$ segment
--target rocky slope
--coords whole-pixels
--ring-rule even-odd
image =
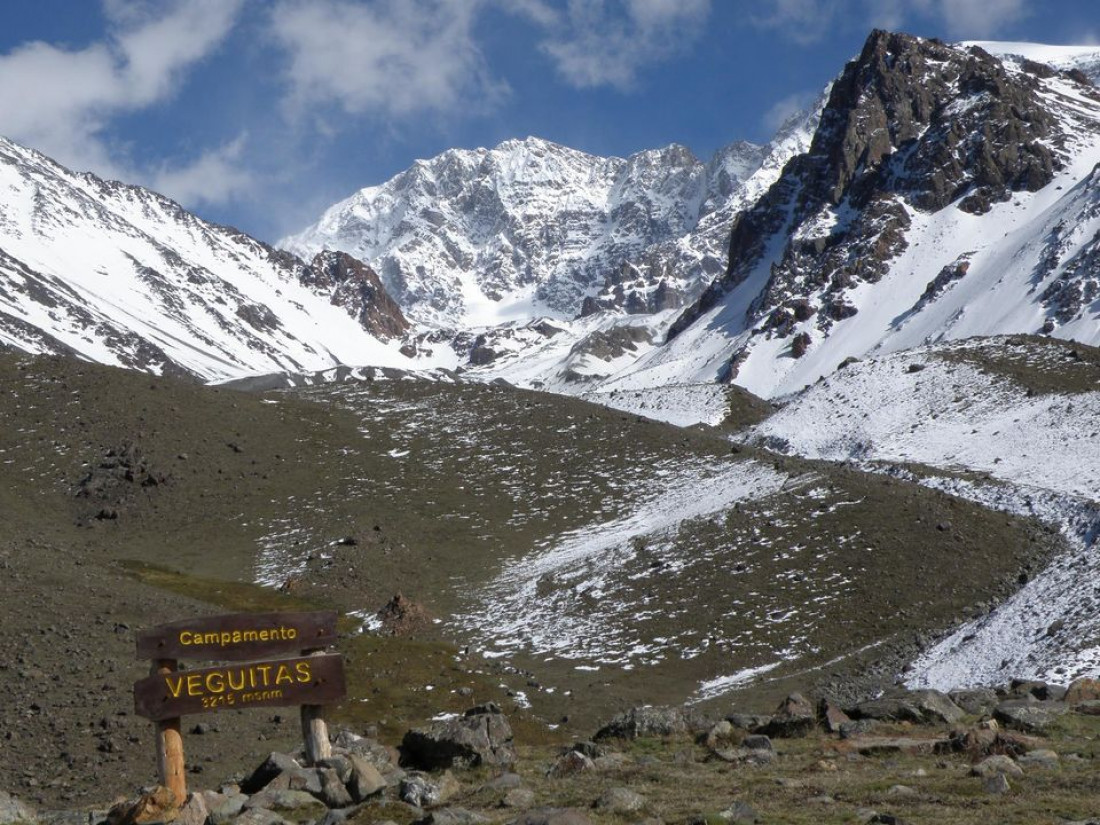
[[[1100,94],[1080,70],[1052,68],[1024,58],[999,60],[978,46],[952,46],[902,35],[876,31],[834,84],[809,151],[793,160],[773,187],[733,223],[728,270],[671,326],[670,345],[646,359],[623,385],[660,383],[665,377],[731,380],[767,396],[794,390],[835,369],[845,357],[906,348],[931,340],[1010,331],[1039,332],[1090,340],[1098,338],[1088,273],[1097,225],[1094,166],[1100,161]]]
[[[151,191],[69,171],[35,152],[0,138],[0,345],[30,352],[70,353],[89,360],[157,373],[187,374],[207,380],[285,369],[318,369],[340,363],[405,363],[393,342],[408,326],[371,269],[345,255],[327,252],[308,263],[229,228],[207,223]]]
[[[622,158],[597,157],[537,138],[507,141],[492,149],[452,150],[418,163],[386,183],[363,190],[330,208],[316,225],[280,242],[283,247],[307,256],[323,249],[342,249],[373,265],[411,318],[438,327],[468,327],[543,314],[568,319],[581,312],[583,299],[598,291],[607,278],[635,279],[627,263],[653,244],[677,238],[692,230],[703,217],[726,203],[763,162],[764,149],[744,142],[726,148],[705,165],[684,147],[675,145]],[[686,272],[671,271],[649,279],[650,290],[665,282],[661,298],[620,294],[617,305],[631,312],[647,312],[656,304],[676,304],[700,280]]]

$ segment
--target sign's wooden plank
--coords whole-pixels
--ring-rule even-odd
[[[190,619],[160,626],[139,634],[137,638],[137,657],[159,659],[172,658],[233,661],[255,659],[329,646],[337,641],[336,628],[337,614],[334,610],[304,613],[233,614]]]
[[[138,715],[157,721],[198,713],[229,709],[246,709],[254,707],[296,705],[319,705],[337,701],[346,695],[346,691],[342,657],[336,653],[279,660],[251,662],[156,674],[134,683],[135,710]]]

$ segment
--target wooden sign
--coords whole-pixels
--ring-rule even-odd
[[[230,709],[293,705],[319,705],[343,699],[346,694],[342,657],[336,653],[270,661],[252,662],[182,671],[159,672],[134,683],[135,710],[137,714],[155,721],[175,719],[184,715]]]
[[[238,614],[204,617],[163,625],[141,633],[137,638],[137,658],[168,659],[189,658],[202,660],[229,661],[256,659],[287,653],[298,653],[304,650],[324,648],[336,642],[337,613],[332,611],[306,613]]]

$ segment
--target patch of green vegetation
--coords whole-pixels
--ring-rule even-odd
[[[969,364],[990,375],[1009,380],[1019,386],[1025,395],[1072,394],[1100,391],[1100,349],[1073,341],[1030,335],[1021,335],[992,339],[978,346],[953,348],[938,353],[936,357],[948,363]]]
[[[163,566],[135,560],[122,560],[117,565],[135,579],[145,584],[219,607],[231,612],[251,613],[255,612],[304,611],[325,609],[329,606],[248,582],[229,581],[193,575]]]

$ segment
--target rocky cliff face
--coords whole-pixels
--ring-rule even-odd
[[[1090,172],[1099,159],[1100,95],[1087,76],[1071,65],[1048,66],[1022,55],[1001,60],[980,46],[948,46],[937,41],[877,31],[834,83],[808,152],[792,159],[774,185],[732,223],[728,269],[671,325],[670,340],[697,326],[704,317],[721,328],[725,361],[713,374],[736,381],[748,360],[760,362],[747,380],[763,391],[765,360],[781,384],[784,372],[813,379],[869,347],[922,344],[927,337],[1000,332],[1071,332],[1059,325],[1080,317],[1097,288],[1089,286],[1087,241],[1080,235],[1092,222]],[[785,358],[801,359],[816,350],[829,353],[811,367],[793,368]],[[978,295],[985,286],[999,289],[998,302],[979,306]],[[828,343],[843,326],[843,347]]]
[[[684,147],[675,145],[622,158],[600,158],[535,138],[508,141],[491,150],[452,150],[409,169],[381,186],[364,189],[330,209],[316,225],[280,243],[303,256],[325,249],[341,249],[371,264],[410,319],[437,327],[467,327],[543,314],[565,319],[606,309],[627,312],[652,312],[655,305],[692,297],[723,268],[722,257],[708,246],[694,255],[702,261],[688,272],[670,253],[651,250],[692,233],[707,216],[727,207],[746,181],[759,170],[767,150],[744,141],[730,145],[704,165]],[[627,262],[638,272],[622,276]],[[655,294],[663,280],[662,297]]]
[[[673,328],[673,336],[752,273],[777,235],[787,242],[759,299],[753,303],[752,313],[767,313],[766,328],[790,335],[795,323],[816,315],[820,329],[855,313],[845,294],[860,282],[878,283],[893,259],[905,249],[911,210],[934,213],[949,206],[979,216],[1019,191],[1039,191],[1064,165],[1073,127],[1095,130],[1093,121],[1060,121],[1044,98],[1040,78],[1061,74],[1089,96],[1096,93],[1077,77],[1032,65],[1011,74],[1004,64],[977,46],[961,49],[901,34],[876,31],[834,84],[809,152],[794,159],[778,183],[732,223],[728,271]]]
[[[329,295],[331,303],[344,309],[368,332],[377,338],[386,340],[400,337],[411,328],[396,302],[389,296],[376,273],[367,265],[345,253],[326,251],[316,255],[300,276],[301,282]]]

